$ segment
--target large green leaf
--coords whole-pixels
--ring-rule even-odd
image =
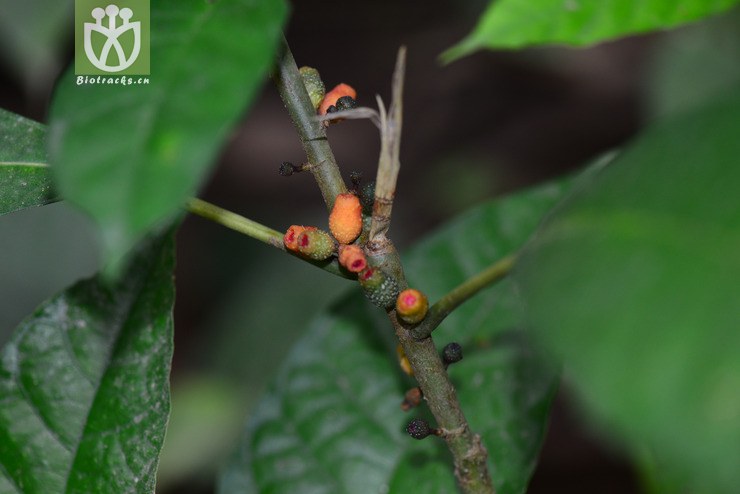
[[[655,464],[668,471],[668,477],[682,477],[702,492],[735,493],[740,482],[740,375],[740,293],[738,282],[740,278],[740,138],[740,90],[709,105],[674,117],[652,127],[586,188],[553,214],[528,246],[517,267],[516,278],[538,336],[566,362],[570,377],[583,402],[608,432],[624,441],[629,449],[654,451]]]
[[[653,115],[666,115],[702,106],[720,94],[740,85],[740,14],[740,8],[727,15],[715,17],[674,32],[658,40],[653,49],[649,71],[649,78],[646,85],[648,109]]]
[[[7,111],[0,109],[0,215],[29,207],[43,205],[57,200],[51,185],[51,174],[49,170],[45,146],[46,129],[43,125]]]
[[[149,85],[98,84],[78,86],[71,69],[62,78],[51,110],[50,151],[53,168],[62,195],[92,215],[101,227],[107,260],[116,261],[147,231],[171,218],[200,183],[232,126],[255,95],[272,63],[286,8],[282,0],[247,0],[191,1],[164,0],[151,3],[151,75]]]
[[[48,301],[20,325],[0,355],[0,492],[32,494],[76,493],[87,494],[122,492],[151,493],[154,488],[158,454],[162,444],[169,411],[169,372],[172,353],[172,310],[174,299],[172,276],[174,254],[172,234],[164,241],[158,240],[139,252],[120,283],[110,288],[97,279],[82,281]]]
[[[516,0],[495,0],[490,5],[471,34],[441,56],[444,60],[451,61],[483,48],[509,49],[542,44],[588,45],[623,36],[673,27],[727,10],[737,4],[738,0]]]
[[[222,477],[220,493],[229,494],[250,492],[293,493],[407,492],[448,493],[456,490],[451,459],[444,443],[433,439],[417,442],[403,432],[404,425],[421,411],[406,415],[399,408],[405,390],[412,382],[402,378],[395,360],[395,337],[385,315],[354,291],[314,321],[281,370],[271,392],[262,401],[249,424],[236,457]],[[557,372],[543,363],[522,334],[516,296],[506,281],[481,293],[450,316],[434,335],[440,346],[454,339],[465,347],[465,360],[449,369],[472,429],[482,434],[491,459],[492,471],[499,494],[524,493],[544,434],[550,401],[557,383]],[[435,299],[488,264],[518,248],[563,191],[562,186],[550,185],[496,202],[469,212],[405,256],[405,267],[411,283]]]

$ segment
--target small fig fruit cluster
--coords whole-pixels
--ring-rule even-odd
[[[362,247],[352,243],[359,237],[363,227],[362,207],[357,196],[350,193],[338,195],[329,217],[329,233],[312,226],[291,225],[284,235],[283,242],[287,250],[298,253],[307,258],[315,260],[325,260],[337,253],[339,262],[344,268],[353,273],[359,273],[365,270],[368,266]]]
[[[328,258],[335,252],[335,243],[329,234],[315,227],[307,227],[296,225],[292,225],[286,232],[283,239],[284,244],[286,248],[291,251],[300,253],[305,257],[315,260],[323,260]]]
[[[303,65],[299,70],[304,85],[313,106],[319,115],[356,108],[357,92],[353,87],[344,83],[337,84],[334,88],[327,92],[324,84],[317,69]]]
[[[418,324],[425,318],[429,306],[427,297],[415,288],[401,291],[396,279],[383,271],[379,266],[373,266],[368,262],[362,246],[368,241],[375,191],[375,183],[371,182],[361,186],[359,173],[353,173],[354,191],[337,195],[329,216],[329,233],[314,227],[292,225],[285,233],[284,244],[287,249],[313,260],[325,260],[337,254],[339,264],[348,271],[356,274],[366,296],[373,304],[387,310],[395,307],[398,318],[404,323],[410,325]],[[318,70],[304,66],[299,69],[305,87],[319,116],[356,107],[357,91],[351,86],[342,82],[327,92]],[[281,165],[280,174],[287,176],[304,169],[306,165],[298,167],[286,162]]]

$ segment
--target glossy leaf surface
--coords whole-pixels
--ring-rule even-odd
[[[52,189],[50,172],[45,147],[46,128],[41,124],[4,110],[0,109],[0,215],[29,207],[47,204],[56,200],[56,195]]]
[[[169,372],[172,353],[172,310],[174,299],[172,274],[174,258],[172,237],[154,242],[138,252],[120,284],[109,287],[95,278],[80,282],[46,302],[20,325],[0,355],[0,493],[43,494],[68,493],[90,494],[118,492],[149,493],[154,491],[157,460],[163,441],[169,410]]]

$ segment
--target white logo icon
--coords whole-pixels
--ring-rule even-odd
[[[106,72],[119,72],[129,67],[135,62],[139,55],[141,47],[141,22],[129,22],[133,15],[133,11],[129,8],[119,9],[117,5],[111,4],[104,9],[97,7],[90,12],[96,23],[84,23],[84,47],[87,57],[95,67]],[[118,38],[128,30],[132,30],[134,35],[134,47],[127,57]],[[93,31],[100,33],[107,38],[99,54],[94,52],[91,40]],[[107,62],[112,48],[115,52],[119,64],[111,66]],[[124,21],[117,27],[117,15]],[[108,20],[107,27],[103,23],[103,19],[107,14]]]

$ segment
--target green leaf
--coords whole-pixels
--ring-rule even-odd
[[[71,69],[63,76],[52,106],[50,130],[50,153],[54,170],[62,196],[92,215],[100,226],[107,260],[114,263],[148,231],[172,218],[188,197],[194,193],[232,127],[256,94],[270,68],[286,10],[283,0],[230,0],[187,2],[164,0],[151,3],[151,75],[149,85],[102,84],[78,86]]]
[[[43,205],[59,200],[52,189],[51,178],[45,147],[46,130],[43,125],[10,112],[0,109],[0,215],[30,207]]]
[[[740,37],[740,8],[727,15],[716,17],[680,30],[660,38],[654,46],[649,67],[649,78],[646,86],[649,114],[663,116],[680,112],[705,105],[720,94],[740,85]]]
[[[536,0],[529,1],[514,0],[496,0],[491,3],[472,33],[459,43],[442,54],[442,59],[447,62],[460,58],[482,48],[501,49],[511,49],[544,44],[561,44],[579,46],[593,44],[623,36],[670,28],[727,10],[737,4],[738,0]]]
[[[736,91],[709,105],[652,126],[634,145],[550,217],[523,254],[515,275],[538,337],[566,362],[570,377],[585,406],[603,427],[633,451],[646,449],[655,453],[655,464],[663,466],[670,477],[689,478],[694,487],[717,494],[736,492],[740,481],[740,337],[738,326],[740,263],[740,169],[737,165],[740,154],[740,92]]]
[[[402,432],[406,423],[421,412],[404,413],[399,408],[404,392],[414,384],[402,376],[395,358],[396,339],[386,317],[355,291],[312,322],[307,334],[296,346],[251,420],[238,452],[221,479],[220,492],[227,494],[250,492],[300,493],[401,492],[448,493],[456,490],[451,459],[442,440],[415,441]],[[448,318],[434,337],[441,346],[453,340],[463,344],[465,359],[449,369],[473,431],[481,433],[489,454],[498,494],[523,493],[533,469],[543,437],[551,399],[557,383],[557,371],[543,363],[522,333],[517,301],[511,285],[506,280],[475,297]],[[405,257],[405,269],[413,286],[422,288],[433,301],[482,268],[518,248],[564,190],[563,186],[549,185],[473,210],[424,242]]]
[[[158,454],[162,444],[169,411],[169,372],[172,353],[172,311],[174,296],[172,277],[174,251],[172,236],[153,242],[137,254],[123,280],[110,288],[97,279],[82,281],[48,301],[20,325],[0,356],[0,492],[32,494],[78,493],[87,494],[122,492],[151,493],[154,489]]]

